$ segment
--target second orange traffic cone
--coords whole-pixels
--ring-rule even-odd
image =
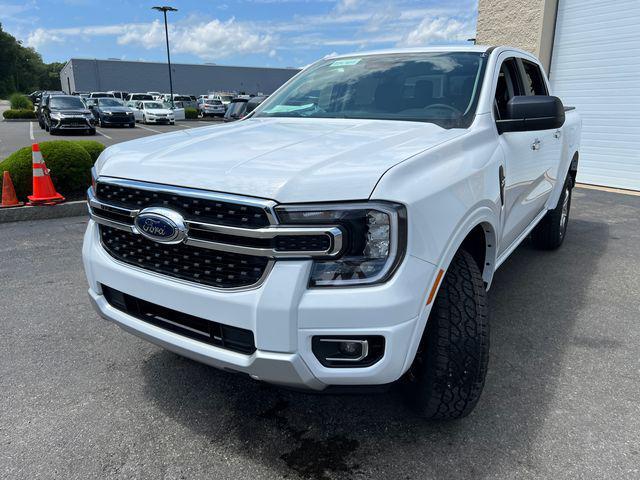
[[[2,201],[0,205],[0,208],[4,208],[21,206],[24,204],[18,201],[15,190],[9,171],[5,170],[3,174],[2,191]]]
[[[38,144],[34,143],[32,147],[33,189],[33,195],[28,196],[29,201],[28,205],[52,205],[65,201],[64,197],[56,191],[41,153]]]

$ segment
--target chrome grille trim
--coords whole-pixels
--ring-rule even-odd
[[[98,181],[106,183],[139,189],[207,199],[260,207],[264,208],[271,223],[270,227],[254,228],[247,228],[185,220],[188,230],[184,243],[196,247],[254,256],[267,257],[271,259],[295,259],[334,258],[342,252],[343,238],[342,230],[337,226],[308,226],[292,227],[278,225],[274,210],[276,203],[268,200],[249,199],[245,197],[183,188],[118,179],[100,177]],[[190,229],[207,231],[223,235],[261,239],[273,239],[280,236],[327,236],[330,240],[330,247],[325,250],[296,251],[240,245],[218,241],[206,240],[188,235]],[[123,230],[135,234],[140,234],[133,221],[140,209],[129,209],[105,203],[97,199],[91,187],[87,192],[89,213],[92,220],[99,224]],[[112,213],[123,217],[121,221],[106,217],[105,213]]]
[[[278,224],[274,209],[276,202],[269,200],[256,199],[248,197],[225,193],[212,192],[208,191],[148,182],[142,182],[112,177],[99,176],[96,181],[127,188],[132,188],[154,192],[160,192],[199,199],[204,199],[262,208],[267,216],[270,224]]]

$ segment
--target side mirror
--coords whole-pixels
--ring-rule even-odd
[[[506,109],[506,118],[497,120],[496,124],[500,134],[507,132],[544,130],[559,128],[564,124],[565,118],[564,106],[557,96],[516,96],[508,101]]]

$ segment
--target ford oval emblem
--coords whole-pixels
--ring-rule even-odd
[[[138,233],[149,239],[159,243],[174,244],[180,243],[186,238],[187,228],[183,218],[179,213],[169,209],[158,207],[150,207],[142,210],[135,218],[135,226]]]

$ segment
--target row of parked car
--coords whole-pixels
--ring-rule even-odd
[[[185,108],[196,108],[200,117],[216,116],[223,117],[225,121],[235,121],[251,113],[267,96],[211,94],[198,97],[174,94],[172,99],[171,95],[157,92],[133,93],[111,91],[107,92],[74,92],[71,96],[61,91],[44,91],[31,94],[40,127],[54,134],[67,130],[82,130],[89,134],[95,134],[96,124],[101,127],[122,126],[133,128],[137,122],[146,123],[161,123],[173,125],[175,121],[185,119]]]

